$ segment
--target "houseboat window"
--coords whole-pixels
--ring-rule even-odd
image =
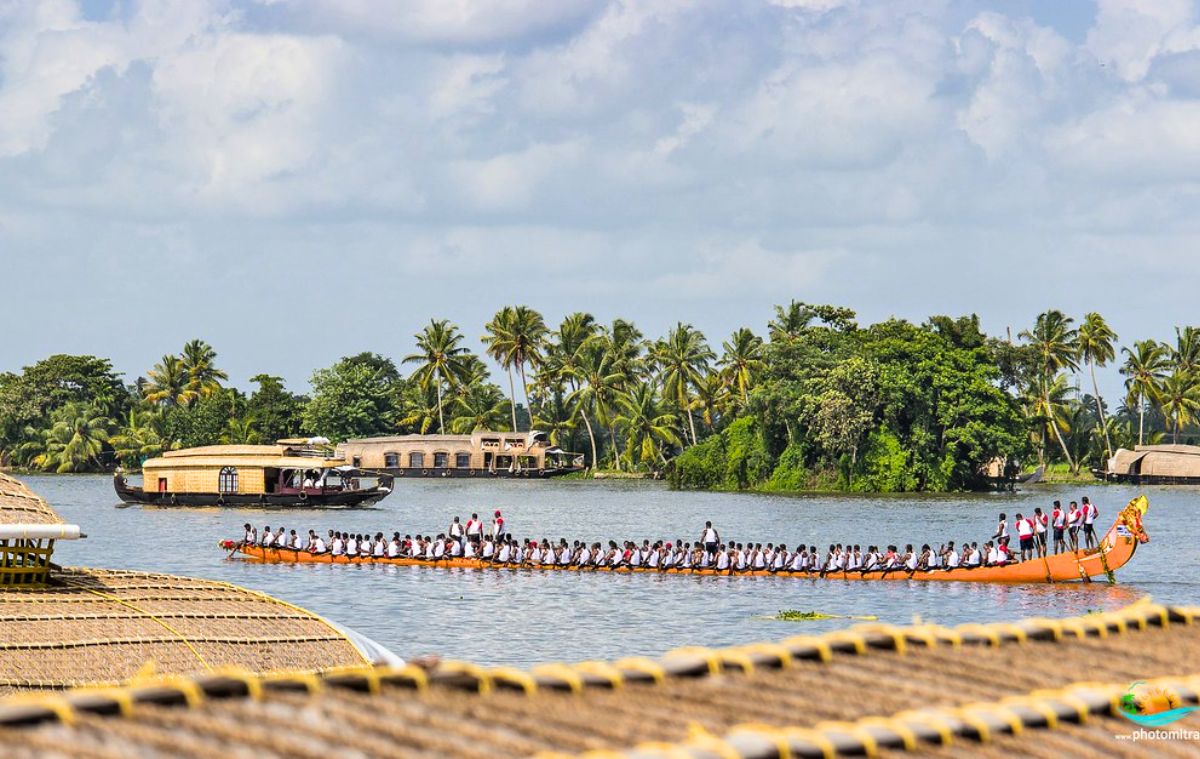
[[[448,466],[449,453],[444,452],[434,452],[434,468],[444,468]]]
[[[238,476],[237,469],[232,467],[223,467],[219,473],[219,493],[238,493]]]
[[[420,468],[424,467],[424,454],[420,452],[414,452],[409,454],[409,468]]]
[[[537,457],[533,456],[523,456],[521,459],[521,467],[527,469],[536,469],[539,467]]]
[[[361,457],[356,456],[352,458],[352,465],[355,469],[361,467]]]
[[[455,466],[458,468],[470,468],[471,453],[459,452],[456,455],[456,462]]]
[[[399,453],[384,453],[384,466],[387,468],[397,468],[400,466],[399,461]]]

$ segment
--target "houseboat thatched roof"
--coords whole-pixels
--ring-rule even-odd
[[[86,568],[62,569],[48,562],[50,547],[18,544],[5,547],[9,560],[24,552],[37,557],[37,564],[4,568],[12,582],[0,583],[0,691],[123,683],[147,668],[166,674],[192,674],[233,667],[259,673],[281,669],[317,672],[368,661],[346,634],[318,616],[264,594],[224,583],[159,574]],[[28,529],[42,525],[68,528],[50,506],[17,479],[0,474],[0,525]]]
[[[1118,449],[1109,461],[1108,474],[1120,477],[1132,477],[1169,480],[1200,479],[1200,446],[1177,444],[1135,446],[1134,450]]]
[[[1139,603],[1118,611],[1063,620],[1030,620],[1013,624],[896,627],[876,625],[731,649],[681,649],[660,658],[550,665],[522,671],[448,662],[432,670],[364,668],[316,678],[280,673],[264,678],[225,673],[173,681],[140,683],[117,691],[69,693],[51,700],[0,700],[0,739],[12,756],[136,756],[166,753],[180,757],[261,756],[563,757],[599,750],[603,756],[670,757],[814,757],[839,755],[1038,756],[1158,756],[1174,746],[1178,755],[1189,753],[1180,743],[1118,741],[1139,726],[1120,715],[1122,697],[1138,679],[1173,691],[1185,705],[1197,703],[1200,681],[1193,677],[1200,659],[1200,611]]]
[[[50,506],[45,500],[35,494],[21,481],[0,472],[0,525],[29,524],[62,524],[63,520]]]

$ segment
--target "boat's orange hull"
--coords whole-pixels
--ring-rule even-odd
[[[902,580],[952,582],[1053,583],[1085,580],[1114,572],[1128,562],[1135,552],[1138,543],[1148,540],[1141,526],[1143,508],[1134,515],[1130,513],[1131,503],[1102,539],[1100,549],[1062,553],[999,567],[987,567],[909,571],[905,570],[879,571],[842,571],[820,574],[808,572],[724,571],[713,569],[669,569],[592,567],[500,563],[471,559],[446,559],[437,561],[406,558],[335,557],[327,553],[316,555],[303,551],[245,546],[234,549],[253,561],[269,563],[368,564],[490,570],[500,569],[719,576],[771,576],[822,579],[856,580]]]

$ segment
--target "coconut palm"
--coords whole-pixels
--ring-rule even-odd
[[[748,401],[748,393],[757,376],[765,368],[763,341],[749,329],[744,327],[735,331],[723,345],[724,353],[719,362],[725,382],[736,390],[743,407]]]
[[[1171,360],[1175,365],[1176,370],[1182,374],[1193,375],[1200,371],[1200,329],[1188,326],[1181,329],[1176,326],[1176,344],[1171,350]]]
[[[216,351],[203,340],[195,339],[186,343],[181,354],[182,365],[187,379],[187,387],[193,398],[206,397],[221,388],[221,382],[228,379],[227,373],[215,367]]]
[[[174,355],[166,355],[149,371],[143,390],[145,401],[170,407],[188,404],[197,397],[195,391],[189,387],[189,377],[183,360]]]
[[[1194,422],[1200,409],[1200,382],[1194,374],[1184,372],[1177,369],[1163,380],[1158,395],[1158,404],[1172,432],[1172,443],[1179,443],[1179,434],[1183,427]]]
[[[687,418],[693,445],[697,442],[694,418],[691,409],[692,391],[716,356],[705,341],[704,335],[689,324],[678,323],[668,334],[666,338],[656,342],[652,350],[652,357],[660,369],[664,396],[670,398]]]
[[[1034,424],[1032,431],[1039,448],[1039,464],[1044,466],[1046,459],[1047,438],[1053,435],[1059,443],[1070,466],[1074,469],[1073,461],[1066,447],[1065,436],[1070,428],[1070,409],[1074,388],[1069,385],[1064,374],[1058,374],[1044,388],[1037,385],[1030,386],[1023,400],[1027,416]]]
[[[436,388],[439,433],[444,434],[445,430],[443,388],[456,386],[465,369],[467,349],[461,345],[463,338],[457,327],[447,320],[433,320],[419,333],[415,335],[418,352],[405,357],[402,362],[419,364],[414,375],[422,388]]]
[[[140,468],[141,463],[147,459],[156,457],[172,447],[166,441],[163,429],[163,414],[152,411],[134,408],[130,410],[115,434],[110,437],[109,443],[113,448],[115,454],[125,467]]]
[[[1041,405],[1045,408],[1050,408],[1049,390],[1061,370],[1074,371],[1078,369],[1077,331],[1071,327],[1073,320],[1057,310],[1053,309],[1038,315],[1033,331],[1022,331],[1019,336],[1026,340],[1035,348],[1038,358],[1038,370],[1037,383],[1043,397]],[[1072,472],[1077,471],[1077,466],[1068,449],[1057,416],[1049,413],[1046,417],[1051,431],[1057,440]]]
[[[573,372],[578,366],[578,355],[583,346],[596,339],[599,329],[592,314],[577,312],[564,318],[559,327],[552,335],[546,346],[539,378],[545,388],[549,389],[556,384],[560,386],[565,382],[573,391],[576,387]]]
[[[1122,350],[1126,357],[1120,371],[1126,377],[1125,386],[1132,404],[1136,404],[1138,416],[1138,445],[1142,445],[1144,440],[1144,421],[1146,405],[1155,401],[1168,365],[1167,348],[1155,340],[1135,341],[1132,351],[1128,346]]]
[[[695,385],[695,397],[691,404],[691,409],[699,414],[702,421],[709,429],[714,429],[720,419],[736,402],[730,386],[722,376],[716,373],[709,373],[701,376]]]
[[[70,401],[51,414],[51,427],[40,430],[27,430],[33,434],[26,450],[32,454],[36,445],[36,452],[29,460],[32,465],[42,470],[63,473],[88,471],[99,467],[99,458],[108,439],[112,421],[92,406]]]
[[[588,433],[592,456],[592,466],[598,466],[598,456],[595,431],[592,422],[603,423],[607,418],[625,380],[623,375],[613,370],[612,355],[599,343],[591,343],[583,347],[579,352],[577,365],[572,374],[579,387],[568,396],[568,402],[583,420]]]
[[[623,376],[628,383],[647,376],[643,352],[646,346],[643,333],[630,321],[618,318],[614,320],[610,326],[601,328],[597,339],[603,346],[605,351],[609,354],[613,370]]]
[[[617,401],[619,411],[616,421],[624,429],[626,454],[631,466],[653,460],[656,456],[665,464],[665,458],[660,447],[664,444],[679,445],[679,438],[675,431],[675,419],[673,414],[661,410],[654,384],[644,381],[633,387],[630,391],[619,395]]]
[[[495,385],[489,383],[475,383],[463,386],[466,390],[456,395],[453,409],[454,415],[451,422],[451,430],[458,434],[467,434],[480,430],[497,429],[504,421],[507,402],[503,394]]]
[[[1118,338],[1099,313],[1091,312],[1086,314],[1078,330],[1077,339],[1079,357],[1087,364],[1092,382],[1100,430],[1105,443],[1108,458],[1112,457],[1112,446],[1095,371],[1096,366],[1105,367],[1107,363],[1115,358],[1114,342]]]
[[[482,338],[487,354],[497,361],[508,372],[510,388],[512,430],[517,432],[517,423],[513,383],[513,373],[514,367],[520,376],[527,409],[532,416],[525,367],[528,363],[532,368],[541,362],[542,354],[542,345],[548,332],[542,316],[536,311],[526,306],[506,306],[498,312],[485,327],[487,334]]]
[[[406,400],[405,411],[396,424],[403,429],[415,429],[418,434],[425,435],[438,422],[441,409],[439,396],[432,387],[422,387],[418,386],[410,393],[405,393]]]
[[[804,303],[793,300],[786,306],[775,306],[775,318],[768,323],[768,332],[771,342],[778,342],[785,339],[797,337],[811,321],[812,313]]]
[[[234,416],[228,422],[220,437],[221,444],[232,445],[242,444],[253,445],[263,443],[263,438],[257,427],[257,419],[252,413],[241,417]]]

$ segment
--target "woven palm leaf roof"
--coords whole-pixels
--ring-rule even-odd
[[[223,583],[161,574],[94,569],[66,569],[53,573],[49,587],[0,589],[0,690],[124,683],[148,666],[163,674],[189,674],[230,667],[259,672],[287,669],[315,672],[346,665],[362,665],[366,660],[345,636],[318,616],[260,593]]]
[[[0,525],[19,524],[60,524],[64,522],[45,500],[35,494],[22,481],[0,472]]]
[[[1119,715],[1120,697],[1131,681],[1157,678],[1186,705],[1199,702],[1200,610],[1138,604],[1120,611],[1065,620],[1031,620],[1015,624],[965,625],[956,628],[863,626],[819,636],[720,650],[682,648],[659,659],[543,666],[526,672],[448,662],[432,670],[361,668],[316,678],[281,673],[260,677],[223,673],[190,679],[146,682],[110,693],[72,692],[61,696],[0,699],[0,739],[13,757],[40,756],[47,750],[61,756],[364,756],[560,757],[601,750],[608,756],[774,759],[841,755],[1054,756],[1128,756],[1195,755],[1191,747],[1117,741],[1138,726]]]

